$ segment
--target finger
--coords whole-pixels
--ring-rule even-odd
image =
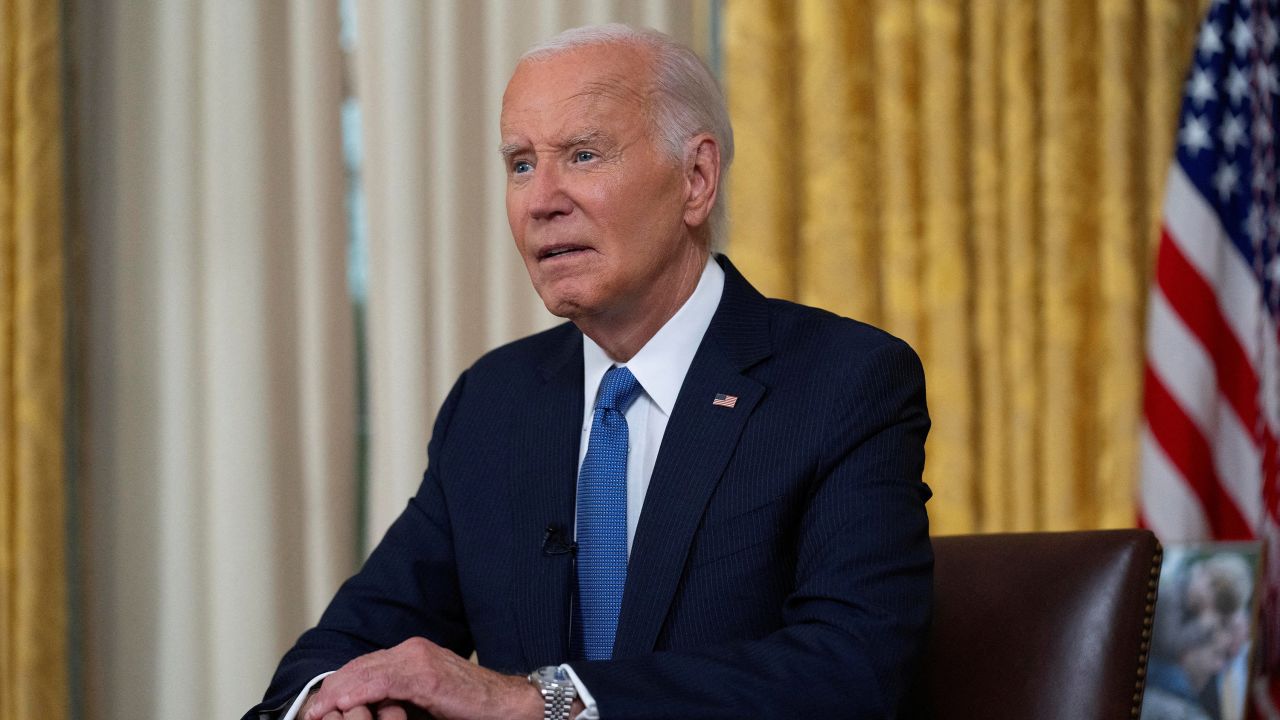
[[[373,720],[372,712],[368,706],[362,706],[353,707],[349,711],[344,712],[342,716],[343,720]]]
[[[315,691],[313,691],[306,697],[296,716],[300,720],[305,719],[314,706]]]
[[[330,696],[339,710],[348,711],[363,706],[375,707],[383,701],[407,700],[404,689],[400,687],[406,682],[399,672],[383,670],[377,673],[364,673],[352,682],[335,689],[334,694]]]
[[[389,703],[385,702],[377,705],[377,712],[376,716],[377,720],[408,720],[408,713],[404,706],[398,703]]]
[[[307,700],[297,716],[298,720],[332,720],[336,717],[341,720],[341,710],[338,706],[336,700],[341,692],[340,687],[343,683],[351,663],[324,678],[321,684]]]
[[[336,710],[342,712],[351,710],[359,706],[369,705],[385,699],[385,695],[378,696],[386,687],[385,677],[376,658],[365,656],[352,661],[338,671],[324,679],[320,689],[311,699],[313,707],[303,716],[303,720],[317,720],[322,717],[327,720],[327,713]]]
[[[298,715],[299,720],[341,720],[341,711],[336,704],[336,696],[322,688],[311,697]]]

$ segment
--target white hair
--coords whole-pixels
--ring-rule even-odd
[[[521,56],[519,62],[549,57],[575,48],[605,44],[627,44],[648,49],[653,53],[653,122],[658,141],[676,162],[683,162],[685,142],[699,133],[709,133],[716,141],[720,154],[720,181],[714,206],[708,222],[713,248],[722,248],[725,225],[724,181],[734,155],[733,132],[725,99],[712,72],[694,52],[667,35],[655,30],[612,23],[570,29],[532,47]]]

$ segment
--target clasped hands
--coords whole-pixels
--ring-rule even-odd
[[[503,675],[481,667],[421,637],[410,639],[390,649],[374,652],[355,659],[324,679],[320,689],[308,698],[297,717],[301,720],[409,720],[428,717],[443,720],[505,720],[513,718],[540,719],[544,710],[540,692],[523,677]]]

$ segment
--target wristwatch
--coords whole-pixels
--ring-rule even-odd
[[[546,666],[533,671],[528,677],[529,682],[539,689],[544,701],[544,720],[568,720],[574,700],[577,696],[576,688],[567,672],[558,666]]]

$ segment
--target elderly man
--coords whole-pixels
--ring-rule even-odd
[[[894,717],[920,656],[931,607],[931,556],[921,477],[927,421],[921,365],[908,345],[874,328],[818,310],[763,298],[712,245],[733,140],[724,103],[710,73],[693,53],[660,34],[614,25],[569,31],[523,56],[503,96],[501,131],[510,226],[535,288],[550,311],[572,322],[490,352],[461,376],[438,414],[421,488],[357,575],[345,583],[322,618],[284,658],[262,704],[247,716],[323,718],[601,718]]]

